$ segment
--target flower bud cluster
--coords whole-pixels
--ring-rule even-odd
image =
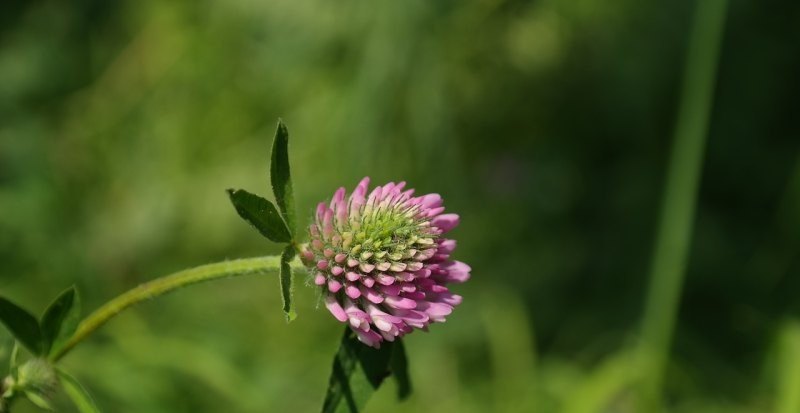
[[[456,242],[443,236],[459,223],[458,214],[444,214],[442,198],[437,194],[414,196],[414,190],[405,190],[405,183],[390,183],[375,188],[368,193],[369,178],[364,178],[348,198],[343,187],[336,191],[330,203],[320,203],[316,210],[314,221],[309,228],[310,240],[302,254],[303,261],[312,273],[314,283],[322,288],[326,306],[336,319],[349,325],[363,343],[377,348],[383,340],[392,341],[416,329],[427,330],[428,324],[442,322],[462,300],[461,296],[452,294],[446,284],[465,282],[470,276],[470,267],[462,262],[451,260],[450,255],[456,247]]]

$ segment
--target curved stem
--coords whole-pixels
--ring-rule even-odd
[[[69,351],[120,312],[136,304],[159,296],[189,285],[212,280],[244,275],[264,273],[278,271],[281,259],[277,256],[267,256],[214,263],[180,271],[151,281],[140,285],[120,295],[106,303],[82,321],[73,335],[59,351],[51,356],[51,360],[55,362],[65,356]]]

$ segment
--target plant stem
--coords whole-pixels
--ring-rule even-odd
[[[706,0],[697,2],[689,43],[671,156],[669,162],[663,200],[650,276],[650,283],[642,329],[641,354],[644,374],[643,401],[646,405],[645,411],[657,411],[660,402],[663,376],[675,325],[677,310],[686,269],[697,195],[711,109],[717,63],[727,5],[727,0]]]
[[[120,295],[104,304],[81,322],[73,335],[61,349],[50,358],[54,362],[65,356],[69,351],[120,312],[136,304],[173,291],[186,286],[206,281],[245,275],[273,272],[279,270],[280,260],[278,256],[254,257],[209,264],[177,272],[140,285]]]
[[[779,339],[779,356],[777,366],[777,390],[775,399],[774,410],[775,413],[786,413],[797,412],[800,407],[800,350],[800,325],[795,321],[791,321],[784,327]]]

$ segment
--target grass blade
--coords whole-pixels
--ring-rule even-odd
[[[676,315],[686,268],[703,156],[711,111],[716,69],[728,0],[708,0],[697,3],[692,30],[690,38],[673,144],[669,162],[650,277],[650,283],[642,329],[642,340],[640,355],[643,365],[641,369],[648,372],[642,391],[643,411],[656,411],[660,402],[663,377],[675,324]]]

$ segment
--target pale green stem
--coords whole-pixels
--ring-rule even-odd
[[[792,321],[785,326],[780,337],[778,351],[779,356],[776,370],[778,374],[777,381],[777,390],[774,409],[774,413],[791,413],[800,411],[800,324],[794,321]]]
[[[643,392],[644,402],[648,405],[644,411],[655,411],[659,408],[664,371],[674,330],[677,311],[686,269],[702,163],[711,109],[717,63],[728,0],[705,0],[697,2],[689,43],[671,156],[669,162],[655,248],[650,277],[650,283],[643,322],[641,356],[644,363],[642,370],[645,377]]]
[[[69,351],[120,312],[136,304],[162,295],[183,287],[201,282],[237,276],[277,272],[280,264],[280,256],[267,256],[214,263],[180,271],[151,281],[140,285],[120,295],[106,303],[82,321],[73,335],[61,349],[50,358],[54,362],[66,355]]]

